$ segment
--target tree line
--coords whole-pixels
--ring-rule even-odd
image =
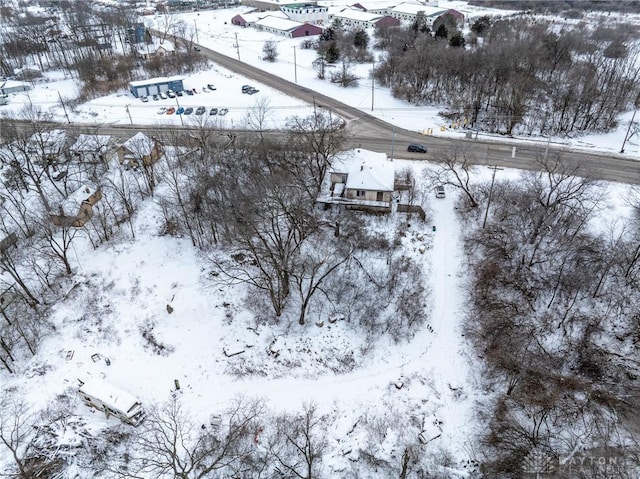
[[[459,212],[466,225],[465,247],[471,273],[469,289],[470,307],[464,331],[481,363],[486,399],[478,409],[487,430],[478,438],[482,448],[482,470],[486,478],[519,477],[528,458],[538,455],[558,466],[576,458],[595,457],[599,460],[582,462],[574,472],[582,477],[636,477],[640,459],[637,428],[638,328],[637,302],[640,297],[639,206],[637,191],[627,199],[634,212],[631,217],[615,219],[605,217],[609,207],[607,187],[588,178],[585,171],[566,169],[560,157],[539,159],[541,172],[523,172],[517,180],[499,180],[490,183],[474,180],[473,169],[466,168],[460,153],[442,166],[439,175],[470,194],[461,196]]]
[[[524,16],[495,19],[481,17],[473,23],[464,48],[453,46],[451,42],[416,24],[407,27],[378,29],[377,36],[382,50],[374,72],[375,80],[390,88],[395,96],[414,104],[436,103],[446,105],[445,115],[485,130],[504,134],[555,135],[573,135],[587,132],[606,131],[616,126],[618,114],[640,105],[640,71],[635,62],[638,55],[637,30],[623,23],[613,25],[599,24],[592,27],[585,24],[560,28],[550,21]]]

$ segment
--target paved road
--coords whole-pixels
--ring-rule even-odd
[[[465,138],[461,132],[460,138],[448,138],[427,136],[394,126],[363,111],[345,104],[335,99],[288,81],[200,45],[202,55],[230,70],[292,96],[330,111],[346,120],[349,134],[348,147],[360,147],[385,153],[390,156],[431,161],[437,161],[451,154],[454,150],[463,151],[471,164],[486,165],[496,165],[528,170],[538,170],[541,166],[539,159],[559,155],[565,165],[577,175],[618,182],[640,184],[640,161],[626,158],[621,155],[573,150],[564,147],[560,148],[542,143],[529,145],[503,139],[490,140]],[[139,125],[106,125],[100,128],[100,133],[113,135],[120,138],[131,136],[131,131],[145,131],[162,138],[162,130],[159,126]],[[405,147],[413,142],[425,143],[430,151],[426,154],[408,153]],[[95,127],[72,125],[76,131],[95,132]],[[0,130],[4,121],[0,120]]]
[[[570,170],[575,170],[578,175],[619,182],[640,184],[640,162],[617,154],[592,153],[544,144],[536,145],[528,145],[513,141],[503,140],[490,141],[465,138],[461,132],[460,138],[427,137],[415,132],[396,127],[363,111],[345,104],[335,99],[311,90],[251,66],[200,45],[202,54],[224,67],[230,70],[312,104],[314,103],[339,115],[347,121],[351,147],[361,146],[365,148],[395,156],[435,161],[451,154],[454,149],[464,150],[471,163],[483,165],[496,165],[531,170],[541,169],[541,158],[559,155]],[[430,151],[427,155],[407,153],[406,146],[413,142],[425,143]]]

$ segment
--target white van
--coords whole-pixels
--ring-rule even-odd
[[[136,426],[141,422],[144,417],[145,413],[139,400],[134,396],[106,382],[94,379],[90,379],[85,382],[80,381],[81,384],[78,390],[78,394],[85,404],[98,410],[105,412],[107,417],[114,416],[126,423]]]
[[[445,190],[443,185],[438,185],[435,190],[436,198],[445,198]]]

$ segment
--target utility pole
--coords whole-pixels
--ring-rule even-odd
[[[629,137],[630,139],[629,133],[633,124],[637,110],[634,112],[627,131],[621,148],[620,153],[624,153],[624,147]]]
[[[496,166],[489,166],[488,168],[493,170],[492,177],[489,194],[482,227],[484,229],[486,225],[490,203],[492,198],[492,194],[495,178],[496,172],[499,170],[503,170],[503,168],[500,168]]]
[[[297,70],[296,51],[296,46],[293,46],[294,65],[294,75],[295,83],[297,83]]]
[[[66,107],[62,98],[59,91],[57,92],[66,118],[69,125],[71,123],[67,112]]]
[[[375,81],[374,74],[374,70],[375,60],[372,60],[372,77],[371,104],[371,111],[374,111],[374,85]]]
[[[196,19],[194,17],[194,22],[196,38],[196,42],[199,44],[200,43],[199,40],[197,25]]]
[[[176,111],[176,112],[180,109],[180,105],[178,100],[178,96],[177,95],[175,96],[177,107],[178,107]],[[183,116],[184,115],[180,114],[181,125],[184,126]]]
[[[239,44],[238,41],[238,35],[239,34],[235,33],[235,38],[236,42],[235,45],[237,52],[238,60],[240,60]]]
[[[125,108],[126,108],[126,111],[130,120],[130,124],[133,125],[133,123],[129,108],[129,104],[127,104]]]
[[[393,162],[394,156],[394,148],[396,132],[396,128],[394,125],[393,130],[391,148],[391,159]]]

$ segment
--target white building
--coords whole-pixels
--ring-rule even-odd
[[[438,17],[447,12],[447,9],[437,7],[427,6],[415,3],[402,3],[390,9],[389,14],[393,17],[405,22],[414,22],[419,12],[423,13],[428,26],[432,26],[434,22]]]
[[[333,14],[331,20],[339,19],[344,27],[360,27],[365,28],[372,27],[386,15],[366,12],[358,9],[346,8]]]
[[[328,20],[328,7],[306,3],[294,4],[284,5],[279,8],[284,13],[292,20],[304,23],[323,24]]]

